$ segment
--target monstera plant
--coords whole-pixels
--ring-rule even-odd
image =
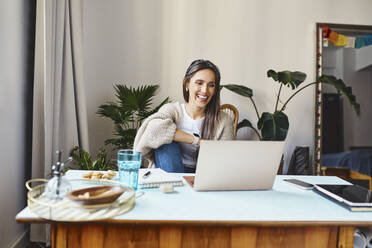
[[[153,108],[152,107],[152,101],[157,92],[159,85],[146,85],[135,88],[129,87],[125,85],[118,84],[114,86],[117,102],[109,102],[99,106],[97,113],[101,116],[113,120],[115,127],[114,138],[108,139],[105,141],[105,145],[109,144],[113,145],[115,149],[126,148],[132,148],[135,136],[143,120],[152,114],[158,111],[161,106],[170,101],[169,97],[165,98],[160,104]]]
[[[252,89],[242,85],[231,84],[221,85],[221,88],[225,88],[249,99],[252,103],[258,118],[257,127],[256,129],[249,120],[245,119],[238,123],[237,129],[244,127],[248,127],[253,129],[261,140],[270,140],[281,141],[286,139],[289,127],[289,121],[288,117],[284,112],[289,102],[301,91],[308,87],[317,83],[329,84],[335,87],[338,91],[346,97],[358,115],[360,114],[360,105],[356,102],[356,98],[352,93],[351,87],[347,87],[343,81],[332,76],[324,75],[320,77],[318,82],[309,83],[303,86],[301,84],[306,80],[306,74],[298,71],[293,72],[289,71],[285,71],[277,72],[273,70],[268,70],[266,75],[280,84],[277,96],[274,112],[272,113],[268,112],[264,112],[260,115],[253,98],[253,93]],[[281,92],[283,86],[287,86],[292,90],[296,90],[280,107],[279,105]]]

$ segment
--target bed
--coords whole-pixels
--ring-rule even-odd
[[[351,147],[349,151],[339,153],[323,154],[322,157],[322,166],[329,167],[340,167],[347,168],[365,175],[372,176],[372,147]]]

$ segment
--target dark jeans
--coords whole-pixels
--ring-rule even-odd
[[[195,173],[195,169],[186,167],[185,168],[182,162],[181,154],[179,146],[177,142],[173,142],[169,144],[164,144],[154,151],[155,157],[155,166],[156,168],[160,168],[168,172],[185,173]]]

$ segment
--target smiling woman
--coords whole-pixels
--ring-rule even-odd
[[[195,60],[191,64],[186,72],[183,82],[183,95],[186,102],[185,107],[187,114],[194,119],[199,119],[205,117],[205,120],[201,134],[202,138],[209,139],[213,139],[215,128],[215,124],[218,120],[220,104],[220,73],[217,67],[209,61],[203,60]]]
[[[220,73],[217,67],[211,62],[207,60],[196,60],[191,63],[186,72],[183,81],[183,94],[185,103],[181,103],[177,102],[164,105],[159,111],[145,120],[139,129],[134,142],[134,149],[142,153],[144,158],[149,159],[151,168],[153,166],[161,168],[169,172],[195,172],[196,166],[196,160],[201,139],[228,140],[233,139],[233,120],[225,113],[220,110]]]

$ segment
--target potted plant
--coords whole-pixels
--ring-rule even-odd
[[[289,121],[288,117],[284,112],[289,102],[301,91],[308,87],[317,83],[322,83],[332,85],[342,94],[346,97],[358,116],[360,113],[360,105],[356,102],[356,98],[352,93],[351,87],[347,87],[343,81],[332,76],[324,75],[319,78],[319,82],[308,83],[300,88],[298,87],[306,80],[306,74],[298,71],[293,72],[289,71],[285,71],[277,72],[273,70],[267,70],[267,76],[272,78],[276,82],[280,83],[277,96],[274,112],[272,113],[268,112],[264,112],[260,115],[253,98],[253,90],[243,85],[231,84],[221,85],[222,88],[225,88],[238,94],[245,97],[248,97],[252,103],[258,118],[256,129],[249,120],[245,119],[238,123],[237,129],[244,127],[252,128],[258,136],[260,140],[264,140],[281,141],[286,139],[289,127]],[[289,87],[293,90],[297,89],[280,107],[279,105],[281,92],[283,86]]]
[[[70,155],[73,159],[73,162],[80,167],[77,169],[86,170],[96,170],[100,171],[107,170],[112,170],[116,169],[116,167],[107,156],[105,149],[101,148],[98,152],[98,153],[95,159],[92,158],[90,154],[83,149],[77,146],[76,146],[70,151]]]
[[[165,98],[161,103],[154,108],[151,108],[154,96],[155,96],[160,85],[146,85],[135,88],[129,87],[125,85],[118,84],[114,86],[115,90],[115,95],[117,99],[117,102],[109,102],[99,106],[97,113],[102,117],[111,119],[114,123],[115,130],[114,134],[116,137],[106,140],[104,144],[112,144],[116,149],[127,148],[132,148],[135,136],[139,127],[142,123],[142,121],[152,114],[158,111],[161,106],[170,101],[169,97]]]

